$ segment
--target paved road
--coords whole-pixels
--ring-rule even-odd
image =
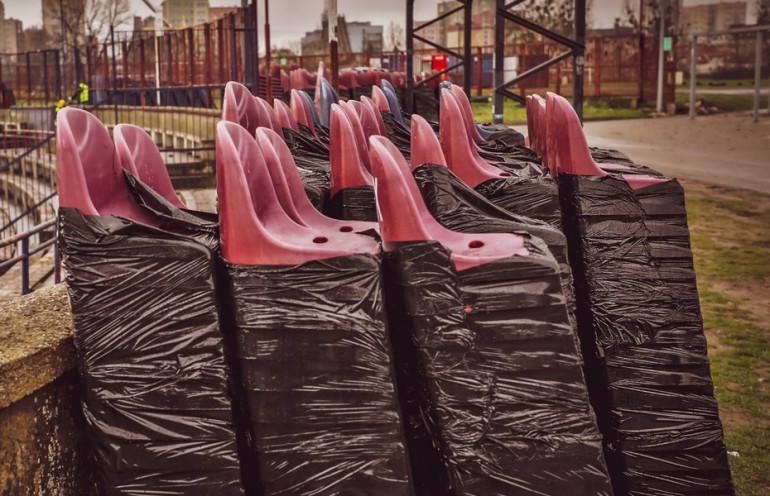
[[[688,178],[731,187],[743,188],[770,194],[770,117],[763,115],[757,125],[752,122],[750,114],[720,114],[711,116],[699,117],[692,121],[686,116],[680,116],[652,119],[592,122],[586,123],[585,132],[591,145],[617,149],[625,153],[638,163],[651,166],[672,177]]]

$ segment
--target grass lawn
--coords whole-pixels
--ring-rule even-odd
[[[735,485],[739,496],[757,496],[770,494],[770,196],[755,193],[684,181],[687,191],[687,203],[699,290],[709,348],[713,380],[723,422]]]

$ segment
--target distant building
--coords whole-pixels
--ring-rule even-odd
[[[0,0],[0,53],[14,54],[22,51],[23,45],[23,26],[20,20],[5,18],[5,8],[3,2]]]
[[[417,31],[416,34],[436,44],[445,46],[446,42],[446,28],[442,22],[436,22]],[[415,40],[414,45],[414,50],[435,50],[432,46],[418,40]],[[415,21],[414,24],[416,28],[430,21]]]
[[[384,45],[384,27],[380,25],[373,25],[369,22],[352,21],[348,22],[343,15],[338,15],[337,22],[338,48],[339,53],[360,53],[364,52],[377,53],[382,52]],[[322,18],[322,28],[307,32],[301,40],[301,55],[316,55],[328,53],[328,20],[323,13]]]
[[[230,13],[237,11],[239,7],[237,6],[227,6],[223,7],[209,7],[209,20],[214,21],[219,19]]]
[[[2,44],[2,53],[19,53],[23,51],[24,39],[24,34],[22,21],[11,18],[3,20],[2,35],[2,40],[0,40],[0,44]]]
[[[71,30],[76,29],[80,30],[77,34],[82,40],[85,36],[84,27],[83,23],[78,23],[77,20],[86,7],[87,0],[42,0],[42,9],[43,29],[47,36],[48,42],[53,47],[57,47],[61,45],[62,37],[62,20],[64,20],[65,28],[68,30],[67,35],[69,39],[74,35]]]
[[[381,52],[383,49],[383,38],[384,28],[380,25],[372,25],[371,22],[361,22],[356,21],[345,23],[345,28],[349,42],[350,51],[354,53],[367,52]]]
[[[747,12],[747,3],[742,1],[736,1],[713,4],[697,5],[684,7],[682,11],[682,26],[684,34],[689,37],[692,33],[703,32],[720,31],[729,29],[732,26],[745,24]]]
[[[208,0],[165,0],[163,3],[163,13],[164,21],[174,28],[180,29],[209,22],[210,18],[210,9]]]
[[[134,37],[138,37],[145,36],[147,32],[154,32],[155,26],[155,18],[152,16],[148,16],[143,18],[139,16],[134,16],[133,23],[133,27]]]

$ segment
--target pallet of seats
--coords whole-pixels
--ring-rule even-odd
[[[583,345],[589,387],[604,439],[606,457],[616,495],[734,495],[721,424],[711,378],[688,231],[683,187],[675,180],[645,174],[627,164],[597,164],[592,157],[575,112],[564,98],[548,94],[545,125],[550,166],[559,172],[558,178],[575,282],[579,334]]]
[[[75,328],[74,337],[83,393],[82,402],[98,494],[238,495],[245,494],[238,454],[245,440],[238,433],[239,408],[233,393],[234,378],[228,361],[228,330],[218,305],[216,256],[219,242],[215,220],[181,209],[159,154],[148,136],[154,156],[136,150],[134,129],[118,126],[115,133],[122,146],[117,151],[106,128],[93,115],[78,109],[62,109],[57,118],[57,161],[59,184],[59,237]],[[154,186],[167,194],[159,194],[137,177],[149,172],[156,180]]]

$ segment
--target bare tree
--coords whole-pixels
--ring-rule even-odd
[[[387,49],[393,51],[397,52],[402,50],[402,44],[405,38],[403,37],[405,36],[403,26],[393,21],[391,21],[388,26],[387,45]]]

